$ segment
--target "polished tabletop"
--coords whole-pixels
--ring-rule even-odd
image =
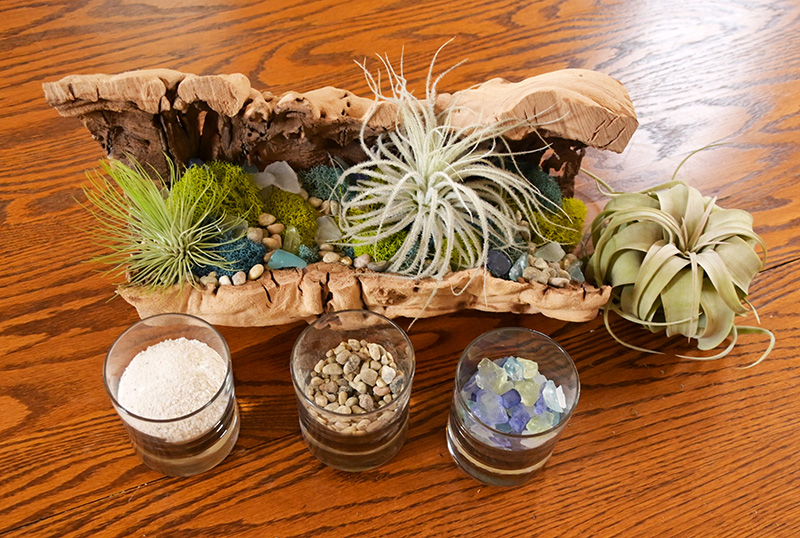
[[[386,1],[321,0],[132,2],[4,0],[0,9],[0,317],[0,536],[32,536],[487,537],[800,537],[800,362],[798,358],[800,223],[800,6],[795,0],[639,1],[542,0]],[[778,345],[763,363],[745,370],[768,345],[764,336],[745,336],[728,358],[697,362],[675,356],[694,352],[690,341],[651,333],[619,319],[611,319],[615,332],[632,343],[665,352],[653,356],[619,346],[607,333],[601,319],[571,324],[535,315],[460,313],[417,321],[409,333],[417,354],[408,439],[397,457],[377,470],[353,474],[332,470],[314,459],[302,441],[288,367],[288,353],[305,324],[266,328],[220,328],[230,346],[242,422],[241,437],[230,455],[215,469],[191,478],[167,478],[141,465],[103,387],[103,357],[117,336],[138,319],[133,308],[113,296],[114,286],[88,260],[102,252],[85,231],[92,221],[80,205],[85,170],[94,167],[104,154],[78,120],[62,118],[46,104],[40,84],[78,73],[113,73],[140,68],[166,67],[197,74],[244,73],[254,87],[276,93],[334,85],[368,97],[364,76],[354,61],[384,53],[403,62],[411,86],[421,92],[433,52],[454,36],[439,58],[443,67],[468,59],[440,83],[444,91],[456,91],[498,76],[514,80],[567,67],[596,69],[625,83],[641,123],[622,155],[589,150],[583,166],[620,190],[640,190],[669,180],[676,165],[693,150],[723,142],[689,159],[679,176],[724,206],[749,210],[770,250],[765,270],[752,282],[750,297],[764,327],[774,332]],[[446,447],[445,430],[457,357],[475,335],[503,325],[534,328],[555,338],[575,358],[582,384],[580,403],[546,468],[527,485],[508,489],[480,484],[455,467]],[[576,191],[595,215],[605,200],[589,177],[580,175]]]

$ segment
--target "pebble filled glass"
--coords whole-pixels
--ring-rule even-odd
[[[199,318],[182,314],[162,314],[139,321],[124,332],[113,344],[107,355],[104,366],[105,386],[115,409],[122,419],[136,452],[147,466],[168,476],[190,476],[206,471],[221,462],[230,452],[237,441],[240,427],[238,410],[234,390],[229,348],[221,334],[211,325]],[[170,357],[156,357],[152,372],[137,370],[137,379],[143,383],[125,386],[129,391],[140,391],[140,400],[148,404],[147,398],[163,400],[163,410],[169,416],[156,418],[135,413],[120,401],[120,381],[135,358],[161,347],[175,353],[193,354],[192,361],[174,361],[186,365],[197,362],[199,369],[207,368],[209,360],[222,363],[212,365],[219,374],[216,385],[203,387],[207,397],[197,402],[197,381],[205,379],[204,373],[185,369],[170,372],[174,386],[167,394],[147,394],[147,386],[164,374],[158,362],[166,362]],[[182,409],[189,396],[193,397],[193,409],[172,417],[169,408]],[[206,351],[202,357],[195,356],[198,348]]]
[[[365,310],[348,310],[322,316],[303,331],[294,345],[291,358],[291,372],[298,403],[299,421],[303,437],[313,455],[329,466],[346,471],[365,471],[386,463],[398,453],[406,438],[409,419],[409,401],[415,366],[415,356],[412,344],[404,331],[393,322],[381,315]],[[311,380],[316,365],[326,358],[327,351],[335,349],[349,340],[358,348],[363,344],[377,345],[390,354],[396,367],[396,381],[402,379],[402,385],[388,403],[367,412],[356,406],[356,411],[327,409],[316,403]],[[346,383],[336,367],[331,365],[337,371],[333,375],[334,381],[342,380],[342,391],[355,401],[360,394],[352,386],[359,386],[358,379],[351,385]]]
[[[483,334],[470,343],[459,359],[456,373],[455,386],[446,433],[448,449],[457,465],[474,478],[491,485],[510,486],[521,484],[531,479],[546,463],[552,454],[558,439],[577,405],[580,389],[578,373],[571,358],[564,349],[546,335],[529,329],[513,327],[497,329]],[[504,398],[497,394],[498,412],[507,413],[511,420],[506,424],[487,424],[487,416],[495,411],[488,411],[468,396],[477,393],[482,397],[487,391],[475,386],[477,371],[504,370],[501,366],[510,357],[515,357],[517,369],[521,368],[519,359],[528,364],[534,360],[539,370],[528,377],[537,378],[543,393],[561,412],[551,413],[543,398],[534,404],[534,399],[541,397],[537,392],[525,407],[525,382],[521,371],[516,382],[511,376],[495,381],[503,386]],[[526,422],[515,424],[517,408]],[[520,392],[524,400],[520,404]],[[545,416],[551,422],[543,422]],[[489,393],[490,400],[495,394]]]

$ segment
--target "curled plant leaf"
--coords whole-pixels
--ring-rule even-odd
[[[697,340],[698,350],[712,350],[730,336],[732,342],[721,352],[705,359],[721,358],[732,350],[740,333],[766,333],[770,339],[769,347],[754,365],[764,359],[772,350],[775,340],[771,331],[758,327],[744,327],[735,325],[735,317],[747,313],[749,285],[766,261],[766,246],[762,238],[752,230],[753,218],[748,212],[736,209],[723,209],[716,205],[716,199],[702,196],[700,192],[682,182],[673,181],[649,191],[638,193],[608,193],[612,198],[590,226],[594,250],[588,265],[589,276],[598,284],[612,286],[611,298],[604,311],[605,326],[619,343],[640,351],[655,352],[625,343],[612,333],[608,321],[608,313],[612,310],[625,319],[639,324],[653,332],[665,331],[667,336],[680,335]],[[761,247],[761,256],[756,252],[756,245]]]

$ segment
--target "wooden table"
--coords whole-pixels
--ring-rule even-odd
[[[331,0],[209,3],[187,0],[162,8],[163,2],[29,2],[6,0],[0,10],[0,223],[2,227],[0,286],[0,433],[0,536],[289,536],[785,537],[800,536],[800,397],[797,328],[800,321],[798,214],[800,158],[800,7],[794,0],[665,2],[517,1],[408,2]],[[678,359],[691,345],[614,320],[615,331],[635,344],[663,350],[664,355],[645,355],[616,345],[599,319],[577,325],[534,316],[464,313],[418,321],[410,334],[418,355],[409,439],[396,459],[372,472],[349,474],[327,468],[312,457],[300,438],[295,401],[287,367],[290,348],[304,325],[269,328],[220,328],[231,347],[242,420],[241,438],[230,456],[211,472],[185,479],[163,477],[140,464],[104,390],[101,373],[104,354],[117,336],[138,317],[122,300],[109,300],[114,288],[85,261],[100,252],[84,230],[92,222],[79,204],[84,171],[104,155],[78,121],[63,119],[45,103],[40,84],[72,73],[119,72],[135,68],[168,67],[199,74],[244,72],[255,87],[280,92],[333,85],[369,95],[355,60],[385,52],[397,60],[404,46],[406,75],[419,92],[434,50],[453,35],[457,39],[443,51],[440,66],[470,59],[441,83],[444,90],[457,90],[499,75],[514,80],[560,68],[592,68],[619,78],[629,89],[642,124],[623,155],[590,152],[583,164],[622,190],[642,189],[664,182],[688,152],[710,144],[727,143],[691,158],[680,176],[726,207],[748,209],[769,246],[768,265],[751,287],[751,300],[779,343],[770,357],[755,368],[743,369],[765,349],[766,338],[747,336],[729,357],[711,363]],[[505,490],[480,484],[457,469],[447,451],[444,432],[457,356],[473,336],[491,328],[516,325],[542,330],[562,343],[578,364],[583,388],[579,406],[545,471],[526,486]],[[595,215],[604,199],[585,177],[577,187]]]

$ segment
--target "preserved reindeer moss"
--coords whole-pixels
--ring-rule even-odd
[[[279,222],[283,223],[287,229],[292,226],[299,232],[303,244],[309,246],[315,245],[315,239],[317,228],[316,220],[318,216],[317,212],[303,197],[298,194],[288,192],[274,186],[265,196],[263,210],[275,216]]]
[[[232,277],[236,272],[241,271],[247,272],[255,265],[263,262],[263,258],[267,251],[264,245],[252,241],[245,236],[237,238],[231,233],[222,235],[220,243],[209,251],[223,259],[225,263],[218,265],[212,264],[198,265],[193,268],[193,273],[199,276],[205,276],[214,271],[220,276],[225,275]]]
[[[587,213],[587,208],[583,202],[575,198],[564,198],[562,202],[564,212],[548,212],[547,219],[537,216],[539,234],[536,238],[538,242],[555,242],[569,248],[574,248],[581,240],[583,227]]]
[[[332,199],[340,202],[346,190],[347,186],[343,184],[338,184],[339,176],[341,171],[334,167],[323,165],[318,165],[308,170],[299,172],[299,179],[310,196],[325,200]]]
[[[209,204],[214,200],[221,200],[218,205],[225,214],[238,216],[246,220],[252,226],[258,225],[258,215],[263,212],[263,203],[258,194],[258,187],[252,182],[252,177],[239,166],[221,161],[213,161],[200,166],[194,166],[186,170],[178,182],[173,186],[171,197],[197,199],[196,213],[201,214],[209,209]]]

